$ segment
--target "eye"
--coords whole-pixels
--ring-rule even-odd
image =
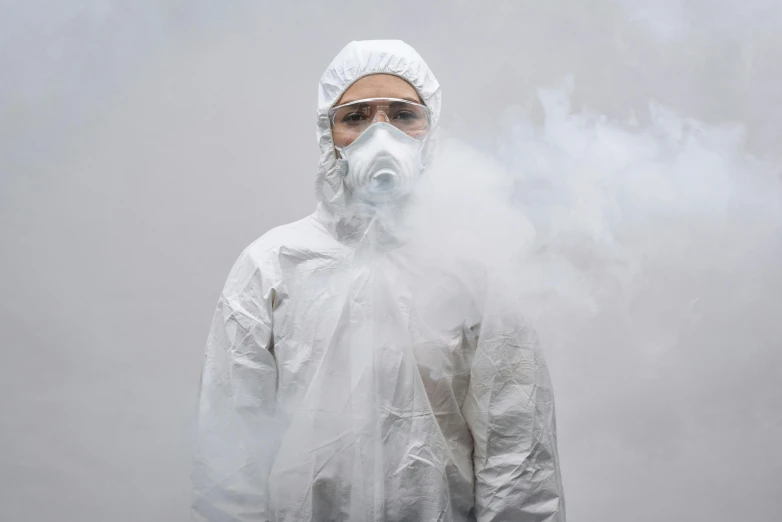
[[[401,110],[394,114],[394,119],[398,121],[407,122],[411,122],[416,121],[420,116],[412,111],[406,110]]]
[[[349,125],[358,125],[365,121],[367,117],[363,113],[359,112],[351,112],[346,114],[340,118],[340,122]]]

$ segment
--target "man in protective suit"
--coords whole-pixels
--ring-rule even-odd
[[[318,97],[318,141],[322,152],[317,181],[318,207],[309,218],[271,230],[246,248],[233,267],[219,299],[208,341],[199,399],[193,479],[195,520],[207,521],[565,521],[565,509],[557,455],[553,398],[549,377],[533,331],[515,314],[493,303],[479,269],[445,269],[417,254],[406,242],[402,222],[417,181],[432,158],[440,112],[441,88],[423,59],[402,41],[363,41],[349,43],[332,62],[320,81]]]

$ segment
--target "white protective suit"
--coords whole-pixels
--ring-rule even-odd
[[[357,213],[334,150],[327,111],[353,82],[371,73],[395,74],[412,84],[431,111],[433,134],[440,114],[440,86],[428,67],[412,48],[400,41],[352,42],[341,51],[320,80],[318,106],[318,139],[322,153],[317,183],[319,203],[316,212],[301,221],[273,229],[249,246],[234,265],[219,300],[208,340],[199,401],[195,451],[193,515],[197,521],[227,521],[565,521],[565,515],[556,445],[553,397],[548,374],[533,332],[512,312],[492,304],[484,275],[466,262],[447,269],[427,261],[371,216]]]

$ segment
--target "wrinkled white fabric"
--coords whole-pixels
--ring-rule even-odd
[[[200,521],[565,521],[564,508],[557,457],[553,398],[548,374],[533,331],[495,297],[484,273],[469,263],[455,263],[448,269],[429,261],[378,217],[358,212],[336,163],[327,112],[353,82],[370,73],[392,73],[409,81],[432,111],[435,129],[440,111],[440,86],[417,52],[400,41],[351,42],[324,73],[319,90],[318,137],[322,152],[318,179],[319,209],[306,219],[271,230],[248,247],[235,263],[221,294],[208,340],[199,400],[195,453],[193,514]]]

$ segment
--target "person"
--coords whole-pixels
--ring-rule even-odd
[[[479,277],[465,276],[419,260],[394,224],[413,197],[414,187],[434,157],[441,102],[440,86],[424,60],[402,41],[361,41],[348,44],[329,65],[319,84],[317,130],[321,153],[317,183],[317,211],[300,221],[273,229],[245,249],[233,267],[219,299],[208,340],[200,390],[194,457],[192,511],[196,520],[211,521],[565,521],[565,507],[557,454],[553,397],[548,374],[535,334],[517,315],[492,306]]]

